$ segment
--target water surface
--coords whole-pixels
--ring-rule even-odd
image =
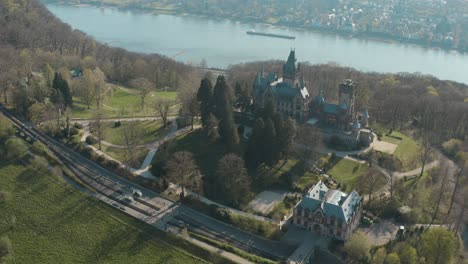
[[[99,41],[134,51],[149,53],[160,53],[184,62],[199,64],[204,58],[209,66],[225,68],[231,64],[258,60],[279,59],[285,60],[291,48],[295,48],[298,60],[313,63],[324,63],[333,62],[365,71],[386,72],[416,72],[433,75],[441,79],[448,79],[468,84],[468,54],[435,49],[430,49],[414,45],[351,38],[308,31],[274,27],[262,24],[243,23],[222,19],[218,20],[191,16],[154,15],[108,8],[80,7],[46,4],[47,8],[66,23],[94,37]],[[246,31],[250,29],[297,36],[295,40],[247,35]]]

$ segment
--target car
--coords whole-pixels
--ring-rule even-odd
[[[142,197],[143,195],[141,191],[136,189],[134,189],[133,192],[133,196],[136,197]]]
[[[118,194],[124,194],[125,192],[121,189],[120,189],[116,191]]]
[[[116,203],[112,203],[111,205],[117,208],[119,208],[119,205]]]

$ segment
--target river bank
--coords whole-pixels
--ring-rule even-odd
[[[228,20],[241,23],[256,23],[270,26],[274,28],[280,28],[298,30],[302,30],[330,35],[336,35],[347,38],[353,38],[361,40],[366,40],[377,41],[385,43],[397,43],[405,45],[415,45],[423,48],[435,50],[443,50],[449,52],[457,52],[464,55],[468,50],[459,49],[448,47],[440,43],[428,43],[414,39],[406,39],[396,38],[390,35],[384,33],[366,32],[356,32],[341,30],[336,30],[315,26],[311,26],[307,27],[298,25],[294,25],[278,22],[273,23],[257,19],[253,17],[227,16],[221,17],[217,16],[213,16],[195,12],[187,12],[187,10],[179,10],[175,7],[171,5],[157,5],[160,7],[155,7],[149,8],[136,5],[130,5],[124,6],[113,3],[99,3],[87,0],[83,1],[79,4],[74,4],[63,1],[46,0],[41,2],[48,4],[57,4],[69,6],[82,7],[92,6],[98,8],[114,8],[120,11],[127,12],[131,12],[156,15],[171,15],[185,17],[190,16],[207,19],[218,20]]]

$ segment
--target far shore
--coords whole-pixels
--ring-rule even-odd
[[[450,48],[440,45],[429,44],[429,45],[414,40],[410,41],[403,41],[397,38],[380,36],[375,34],[358,33],[338,31],[325,29],[305,27],[301,27],[278,24],[274,24],[262,21],[256,21],[252,19],[244,19],[237,17],[212,17],[202,14],[182,12],[177,12],[176,10],[166,9],[154,9],[126,8],[115,5],[100,5],[92,3],[78,4],[70,4],[63,1],[44,0],[43,3],[51,3],[79,7],[87,7],[106,8],[117,9],[123,11],[140,12],[149,14],[160,15],[188,16],[216,20],[229,20],[241,23],[254,23],[266,25],[279,28],[286,28],[296,30],[313,32],[330,35],[341,36],[341,37],[375,41],[387,43],[397,43],[407,45],[412,45],[434,50],[443,50],[449,52],[457,52],[463,54],[467,52],[459,49]]]

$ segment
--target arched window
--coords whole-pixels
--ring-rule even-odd
[[[335,224],[335,217],[333,216],[331,216],[330,221],[330,225],[334,226]]]

